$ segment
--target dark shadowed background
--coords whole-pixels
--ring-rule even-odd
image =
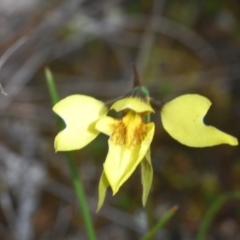
[[[54,137],[58,133],[44,74],[44,68],[48,66],[53,72],[61,98],[77,93],[90,95],[104,101],[125,94],[130,90],[132,82],[132,63],[135,62],[140,74],[142,82],[156,99],[167,101],[185,93],[199,93],[209,98],[213,103],[205,122],[233,135],[240,139],[240,2],[235,0],[210,0],[206,1],[188,0],[98,0],[57,0],[53,1],[39,0],[0,0],[0,81],[7,95],[0,94],[0,240],[64,240],[87,239],[82,218],[78,208],[70,177],[69,170],[63,154],[55,154],[53,146]],[[154,181],[150,195],[155,220],[159,219],[172,206],[177,205],[179,209],[173,218],[158,234],[157,240],[193,240],[208,208],[217,197],[232,191],[240,191],[240,148],[226,145],[203,149],[189,148],[175,141],[163,130],[158,112],[153,117],[156,127],[156,132],[152,145],[152,159],[154,170]],[[73,153],[88,197],[88,201],[97,235],[99,240],[127,240],[138,239],[146,232],[146,221],[141,202],[142,189],[139,170],[133,175],[113,198],[110,190],[102,210],[96,214],[97,193],[98,183],[107,151],[107,136],[100,135],[97,139],[84,149]],[[208,233],[208,240],[240,240],[240,200],[227,202],[216,215]]]

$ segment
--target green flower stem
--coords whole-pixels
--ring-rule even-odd
[[[153,203],[152,198],[150,193],[147,200],[147,203],[145,207],[145,211],[147,223],[147,227],[148,231],[146,235],[144,236],[146,236],[151,232],[155,225],[153,224],[155,224],[154,213]],[[140,240],[147,239],[155,240],[155,236],[156,232],[155,232],[151,234],[151,238],[144,238],[144,237]]]
[[[95,232],[90,215],[87,202],[82,183],[79,177],[76,165],[72,156],[70,152],[65,152],[65,153],[70,171],[73,183],[76,193],[78,201],[80,208],[81,209],[89,240],[96,240]],[[53,77],[49,69],[45,69],[45,74],[47,82],[48,87],[53,105],[57,103],[59,99],[56,87],[54,81]],[[57,119],[57,124],[60,131],[64,127],[60,118]]]
[[[71,153],[70,152],[66,152],[65,154],[68,162],[68,166],[69,166],[72,178],[73,184],[74,185],[80,208],[81,208],[83,217],[87,231],[88,237],[91,240],[96,240],[95,231],[93,226],[91,217],[89,211],[87,202],[86,197],[84,191],[83,185],[79,177],[76,165],[73,158]]]
[[[173,206],[157,223],[150,229],[146,235],[141,238],[141,240],[150,240],[150,239],[152,240],[155,235],[159,230],[160,229],[171,219],[176,212],[178,208],[177,206]]]
[[[198,240],[202,240],[206,239],[207,232],[213,220],[217,213],[227,201],[231,200],[235,200],[240,199],[240,192],[238,191],[234,192],[232,192],[222,195],[215,200],[209,208],[199,229],[197,235],[195,239]]]

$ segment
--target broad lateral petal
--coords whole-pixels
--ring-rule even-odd
[[[211,103],[207,98],[197,94],[187,94],[176,98],[169,102],[164,105],[161,111],[161,117],[164,129],[175,139],[181,143],[188,146],[193,147],[205,147],[223,144],[238,145],[238,140],[234,137],[228,134],[223,132],[212,126],[208,126],[204,124],[203,119],[207,112],[211,104]]]
[[[99,133],[95,128],[95,124],[98,119],[103,116],[107,115],[107,109],[103,102],[91,97],[83,95],[72,95],[65,98],[59,102],[53,107],[53,111],[61,117],[64,121],[67,127],[57,135],[55,139],[55,147],[56,151],[68,151],[72,150],[81,149],[89,143],[96,138]]]

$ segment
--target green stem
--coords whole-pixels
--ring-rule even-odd
[[[151,194],[149,194],[147,202],[145,209],[145,212],[147,220],[147,225],[148,225],[147,227],[148,231],[151,231],[152,227],[153,228],[155,223],[154,218],[154,214],[153,203],[152,199]],[[151,240],[154,240],[155,238],[154,234],[153,233]]]
[[[76,193],[78,201],[78,203],[82,212],[83,217],[87,232],[89,240],[96,240],[95,231],[93,227],[92,220],[90,216],[90,215],[87,202],[82,183],[80,179],[78,174],[77,167],[72,156],[70,152],[65,152],[73,183]],[[59,99],[57,91],[52,74],[49,69],[46,68],[45,71],[46,78],[48,87],[53,105],[57,103]],[[60,118],[58,118],[57,121],[58,127],[60,131],[62,128],[62,120],[60,123]]]
[[[240,193],[239,191],[237,192],[232,192],[222,195],[215,200],[211,205],[208,210],[201,224],[196,237],[195,240],[202,240],[206,239],[207,232],[213,220],[217,213],[227,201],[232,200],[240,199]]]
[[[93,226],[91,217],[89,211],[87,202],[86,197],[84,191],[83,185],[79,177],[76,165],[73,160],[72,155],[70,152],[67,152],[65,153],[67,158],[68,164],[70,170],[73,183],[76,193],[79,205],[82,212],[83,217],[87,231],[89,239],[92,240],[96,240],[95,231]]]
[[[160,229],[171,219],[176,212],[178,208],[177,206],[173,206],[159,221],[155,224],[156,225],[152,227],[145,236],[144,236],[139,240],[150,240],[150,239],[152,240],[155,235],[159,230]]]

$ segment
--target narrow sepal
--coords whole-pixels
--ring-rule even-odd
[[[141,163],[141,179],[143,188],[142,201],[143,206],[145,206],[151,189],[153,177],[153,171],[151,161],[150,150],[149,148],[146,155]]]
[[[98,192],[98,203],[96,212],[98,212],[101,208],[104,203],[105,197],[106,197],[107,189],[109,185],[109,183],[104,172],[103,172],[100,179],[99,183]]]

